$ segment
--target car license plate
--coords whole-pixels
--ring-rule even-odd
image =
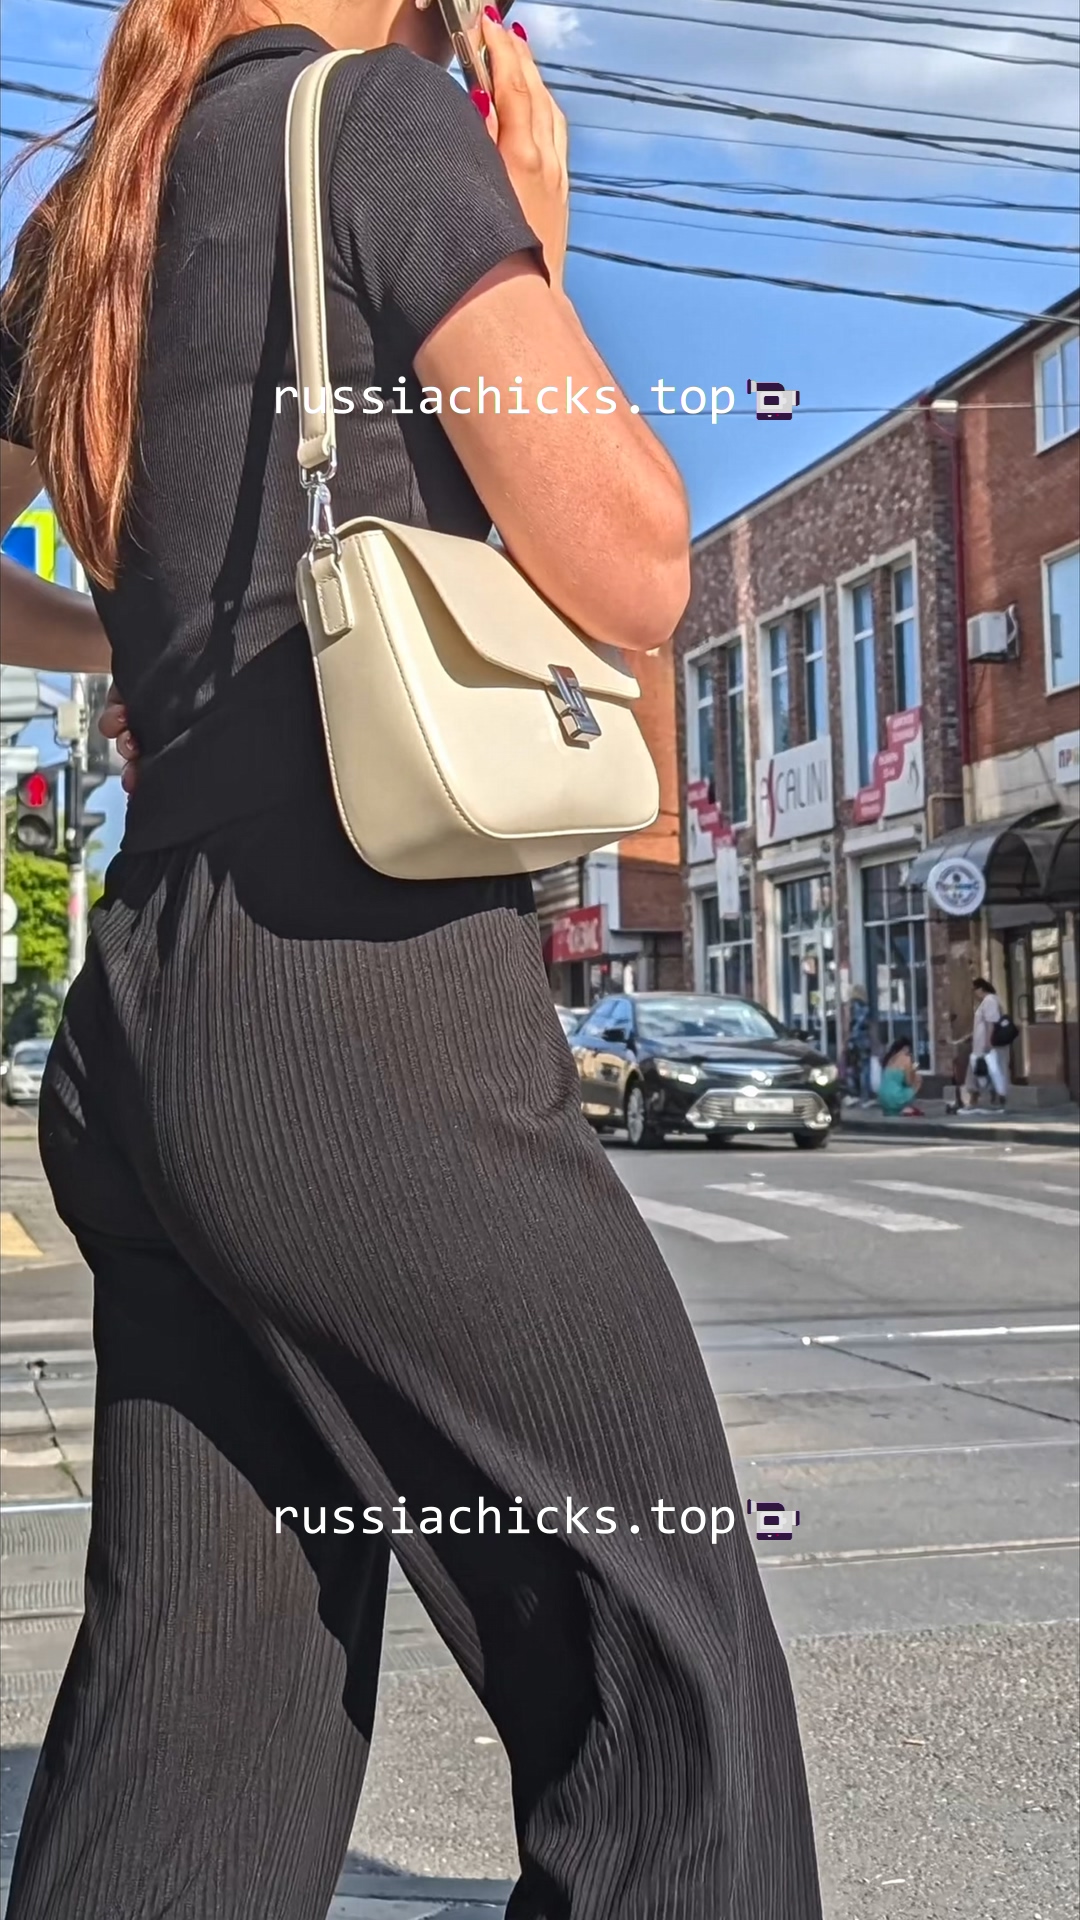
[[[734,1112],[741,1115],[794,1114],[794,1101],[791,1096],[777,1095],[737,1096],[734,1101]]]

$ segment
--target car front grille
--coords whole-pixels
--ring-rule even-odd
[[[828,1115],[828,1109],[824,1101],[814,1093],[804,1090],[792,1092],[793,1111],[789,1114],[736,1112],[736,1091],[713,1089],[704,1093],[694,1105],[687,1116],[691,1123],[706,1126],[729,1124],[744,1126],[753,1121],[756,1129],[770,1127],[789,1130],[794,1126],[802,1127],[816,1124]]]

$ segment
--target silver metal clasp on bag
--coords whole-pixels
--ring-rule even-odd
[[[332,551],[337,557],[340,553],[340,542],[333,517],[329,483],[336,474],[336,456],[332,455],[324,467],[301,471],[301,482],[308,497],[309,558],[322,551]]]
[[[593,711],[577,677],[571,669],[552,665],[548,666],[553,683],[548,692],[566,738],[573,744],[587,745],[602,735],[602,728]]]

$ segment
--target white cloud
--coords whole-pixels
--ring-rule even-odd
[[[544,57],[559,53],[569,47],[580,48],[591,44],[583,29],[581,14],[575,8],[549,5],[534,6],[523,0],[523,4],[514,8],[514,16],[526,27],[530,45],[538,56]]]

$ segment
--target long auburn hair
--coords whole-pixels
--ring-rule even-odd
[[[32,146],[17,165],[49,146],[66,145],[81,130],[74,159],[49,188],[25,226],[3,302],[3,323],[16,332],[21,310],[33,314],[16,403],[30,430],[38,465],[65,536],[90,577],[106,588],[115,585],[123,520],[128,501],[135,454],[139,384],[164,183],[174,140],[208,60],[224,40],[243,27],[242,0],[127,0],[107,45],[92,109],[67,129]]]

